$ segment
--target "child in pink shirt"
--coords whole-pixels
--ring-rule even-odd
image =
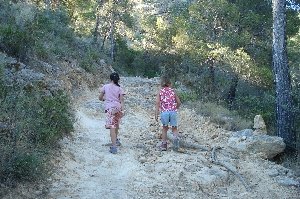
[[[124,97],[125,93],[123,89],[120,87],[119,82],[120,79],[118,73],[113,72],[110,76],[111,83],[107,84],[100,88],[100,93],[99,100],[104,101],[105,101],[106,123],[105,127],[106,129],[110,129],[110,134],[112,145],[110,148],[109,152],[113,153],[117,153],[117,145],[122,145],[117,137],[118,135],[119,126],[122,116],[123,118],[124,105]]]
[[[171,125],[173,134],[174,136],[173,145],[173,149],[174,151],[178,151],[179,147],[179,143],[178,130],[177,128],[178,124],[177,109],[179,109],[181,102],[174,89],[171,88],[172,84],[170,78],[164,75],[161,79],[161,87],[162,87],[157,95],[155,117],[156,121],[158,121],[158,116],[160,111],[160,119],[162,123],[163,127],[162,128],[162,141],[161,150],[166,151],[167,149],[167,132],[169,128],[169,124]]]

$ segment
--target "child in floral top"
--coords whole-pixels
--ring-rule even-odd
[[[110,76],[111,83],[107,84],[100,88],[100,93],[99,100],[104,101],[105,101],[106,123],[105,127],[106,129],[110,129],[110,135],[112,143],[112,148],[111,146],[109,152],[114,153],[118,152],[117,151],[117,145],[121,145],[119,139],[117,139],[120,121],[124,114],[123,113],[125,107],[124,106],[124,97],[125,93],[118,83],[120,79],[118,73],[112,73]],[[105,94],[105,99],[104,97]]]
[[[177,109],[179,109],[181,102],[174,89],[171,88],[172,84],[170,78],[164,75],[161,79],[161,87],[162,87],[157,95],[156,103],[155,118],[157,122],[158,120],[158,115],[160,111],[160,119],[162,123],[162,141],[161,150],[166,151],[167,149],[167,132],[169,128],[169,123],[170,123],[174,137],[173,144],[173,149],[174,151],[178,151],[179,147],[179,143],[178,130],[177,128],[178,124]]]

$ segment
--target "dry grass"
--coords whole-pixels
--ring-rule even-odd
[[[238,115],[235,111],[231,111],[221,106],[208,102],[204,103],[197,101],[199,102],[190,102],[186,104],[189,107],[193,107],[196,112],[197,110],[197,113],[210,118],[210,121],[222,127],[227,130],[234,131],[236,131],[244,129],[252,128],[253,124],[253,121],[250,121],[245,119]]]

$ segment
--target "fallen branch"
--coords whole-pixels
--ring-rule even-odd
[[[190,148],[201,149],[205,151],[211,151],[212,149],[211,147],[207,146],[200,145],[186,142],[180,140],[179,144],[181,144],[179,145],[185,147]]]
[[[236,171],[225,164],[216,160],[215,153],[215,152],[217,149],[221,149],[221,147],[217,146],[218,147],[214,147],[212,151],[212,162],[215,164],[220,165],[224,167],[230,171],[237,176],[238,176],[241,181],[244,185],[247,191],[248,191],[252,190],[250,188],[242,176]]]
[[[218,151],[220,152],[220,153],[226,156],[228,156],[233,159],[239,159],[239,157],[237,155],[233,154],[230,153],[222,149]]]
[[[213,148],[213,149],[207,146],[205,146],[189,143],[188,143],[181,140],[180,141],[179,143],[181,147],[182,146],[190,148],[201,149],[207,151],[212,151],[212,161],[213,163],[224,167],[228,170],[230,171],[237,176],[238,176],[241,181],[244,185],[247,190],[248,191],[252,190],[250,188],[242,176],[236,171],[225,164],[216,160],[215,153],[215,152],[217,149],[221,149],[220,152],[221,153],[234,159],[238,159],[239,158],[238,156],[225,151],[219,146]],[[174,137],[171,132],[169,132],[167,133],[167,137],[169,140],[173,140],[174,138]]]
[[[134,147],[143,149],[147,152],[151,151],[144,145],[137,145]]]
[[[211,151],[212,149],[211,147],[207,146],[200,145],[191,143],[185,142],[184,141],[180,139],[179,144],[181,148],[182,146],[185,147],[190,148],[201,149],[205,151]],[[174,137],[171,132],[169,132],[167,133],[167,137],[169,140],[173,140],[174,138]]]

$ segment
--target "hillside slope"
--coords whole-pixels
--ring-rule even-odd
[[[72,137],[68,137],[62,140],[52,161],[54,168],[54,174],[43,184],[32,184],[25,183],[12,190],[4,199],[29,198],[46,198],[50,199],[63,198],[93,199],[106,198],[234,198],[299,198],[299,187],[287,186],[279,186],[279,180],[293,177],[293,172],[281,166],[253,155],[238,153],[227,147],[227,140],[234,132],[227,131],[212,123],[209,119],[197,114],[197,110],[183,106],[179,111],[179,127],[181,140],[186,143],[190,143],[189,147],[182,147],[181,153],[172,151],[172,144],[169,145],[169,150],[164,152],[160,151],[161,137],[160,125],[154,119],[155,96],[159,89],[159,78],[150,79],[138,77],[121,77],[121,85],[126,93],[126,112],[120,131],[120,137],[123,144],[116,155],[108,152],[109,147],[104,145],[110,142],[109,132],[104,127],[105,114],[104,109],[104,103],[98,100],[99,91],[88,89],[101,83],[105,83],[109,81],[106,77],[112,69],[104,65],[98,68],[101,72],[97,77],[87,73],[70,62],[63,62],[59,68],[43,62],[39,62],[43,67],[36,68],[24,65],[15,72],[7,72],[14,74],[15,78],[23,78],[22,82],[31,81],[32,77],[38,77],[52,85],[58,85],[73,94],[72,100],[76,116],[75,131]],[[247,190],[241,180],[235,175],[224,167],[212,163],[212,153],[210,149],[217,146],[222,147],[228,154],[216,153],[217,159],[241,175],[251,190]],[[3,55],[3,61],[13,64],[17,61]]]

